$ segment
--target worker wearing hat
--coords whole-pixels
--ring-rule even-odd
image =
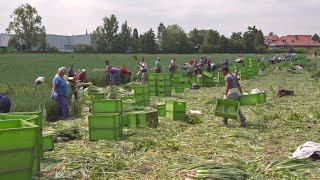
[[[223,66],[221,70],[225,77],[226,87],[224,96],[224,100],[239,101],[240,96],[239,95],[239,91],[242,95],[243,92],[237,77],[236,75],[229,72],[229,70],[228,66]],[[239,114],[241,121],[241,126],[246,126],[246,120],[244,116],[240,110],[239,110],[238,114]],[[223,120],[224,125],[228,125],[228,120],[229,119],[225,118]]]

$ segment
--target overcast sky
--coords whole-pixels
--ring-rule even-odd
[[[146,31],[151,28],[156,29],[161,21],[166,25],[177,24],[183,27],[187,32],[195,28],[216,29],[221,33],[229,36],[233,32],[246,30],[247,26],[255,25],[265,33],[274,32],[279,35],[296,34],[309,34],[320,33],[320,0],[0,0],[0,33],[4,32],[10,20],[10,16],[15,8],[24,3],[29,3],[37,9],[49,34],[84,34],[87,28],[90,33],[98,26],[102,24],[102,18],[111,14],[115,14],[121,25],[126,19],[131,27],[138,29],[139,33]]]

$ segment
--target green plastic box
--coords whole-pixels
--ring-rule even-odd
[[[183,77],[183,74],[179,73],[174,73],[173,75],[173,79],[178,79]]]
[[[152,80],[151,82],[149,79],[148,84],[148,86],[151,87],[156,87],[157,85],[157,81]]]
[[[109,114],[91,115],[88,116],[88,122],[89,128],[101,128],[108,129],[108,128],[112,129],[119,128],[121,124],[120,123],[120,114],[116,113],[109,113]]]
[[[151,81],[156,81],[157,77],[157,74],[155,73],[149,73],[148,75],[148,79],[149,83]]]
[[[44,134],[43,137],[43,151],[50,151],[54,150],[54,139],[52,134]]]
[[[170,101],[166,102],[166,109],[167,113],[168,111],[177,112],[185,112],[186,110],[186,102],[184,101]]]
[[[171,86],[161,86],[157,88],[157,91],[160,92],[166,92],[171,91]]]
[[[158,104],[157,106],[158,116],[161,117],[166,117],[166,107],[165,103],[161,103],[163,104]]]
[[[95,100],[100,100],[104,99],[104,93],[95,93],[92,95]]]
[[[120,100],[95,100],[93,101],[92,102],[92,112],[93,114],[98,113],[121,113],[122,111],[122,101]]]
[[[13,179],[11,180],[20,179],[32,179],[33,170],[33,166],[35,158],[35,152],[37,148],[39,132],[39,127],[31,123],[21,120],[4,120],[0,122],[0,163],[0,179]]]
[[[144,94],[145,93],[145,89],[144,86],[133,86],[134,94],[136,95],[140,94]]]
[[[120,128],[109,129],[101,128],[89,128],[89,139],[90,141],[103,140],[119,140],[120,138]]]
[[[170,74],[168,73],[161,73],[157,74],[157,80],[159,81],[163,80],[161,81],[166,80],[170,80]]]
[[[213,76],[213,74],[207,71],[203,71],[202,75],[204,75],[204,76],[212,78]]]
[[[137,127],[139,128],[143,128],[147,127],[147,121],[146,112],[137,112]]]
[[[237,119],[238,115],[239,108],[240,104],[239,102],[226,100],[220,99],[218,99],[216,106],[215,115],[221,117],[233,119]]]
[[[240,96],[240,105],[254,105],[258,104],[258,94],[251,94],[249,95],[244,95]]]
[[[166,117],[170,119],[171,120],[179,120],[183,121],[186,120],[186,112],[178,112],[166,111]]]
[[[159,80],[157,83],[158,88],[160,86],[171,86],[171,84],[170,80]]]
[[[149,96],[157,96],[157,91],[149,91]]]
[[[144,101],[146,98],[146,94],[135,94],[135,100],[138,102]]]
[[[258,103],[261,104],[266,103],[267,99],[266,101],[266,94],[265,93],[261,93],[259,94],[258,95]]]
[[[127,118],[127,122],[128,120],[127,125],[129,128],[136,128],[137,126],[137,116],[135,112],[131,112],[126,114]]]
[[[181,87],[173,87],[172,90],[173,92],[178,93],[184,93],[185,88]]]

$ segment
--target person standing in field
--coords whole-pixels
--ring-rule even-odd
[[[221,70],[225,77],[226,87],[224,96],[223,100],[239,101],[240,95],[239,97],[238,91],[240,91],[241,95],[243,92],[237,77],[236,75],[229,72],[229,67],[224,65]],[[244,116],[240,110],[239,110],[238,114],[239,114],[241,121],[241,127],[246,126],[246,120]],[[226,118],[223,119],[223,124],[226,125],[228,125],[228,119]]]
[[[198,73],[198,69],[199,67],[198,66],[197,59],[194,59],[193,63],[194,61],[193,65],[194,67],[194,71],[195,77],[196,77]]]
[[[193,73],[194,67],[193,61],[190,62],[190,60],[186,67],[187,71],[186,72],[186,77],[188,77],[192,78],[193,77]]]
[[[207,70],[208,72],[212,72],[211,65],[212,61],[211,60],[211,56],[209,56],[206,63]]]
[[[105,70],[106,76],[106,80],[105,80],[107,85],[110,85],[111,83],[111,76],[112,66],[110,62],[108,61],[110,60],[106,60],[105,63],[106,67]]]
[[[155,73],[161,73],[161,69],[162,67],[160,61],[160,57],[157,57],[157,59],[155,63]]]
[[[11,108],[11,101],[8,96],[4,93],[0,93],[0,113],[9,113]]]
[[[175,70],[177,67],[175,63],[176,59],[176,57],[172,57],[174,58],[170,61],[169,66],[170,77],[172,80],[173,73],[174,75]]]
[[[140,69],[141,75],[141,84],[144,85],[146,84],[147,72],[147,63],[144,58],[145,57],[142,57],[140,63],[138,64]]]
[[[59,118],[64,120],[69,118],[70,117],[69,112],[68,102],[67,100],[68,90],[68,86],[67,82],[64,78],[64,76],[66,72],[63,68],[59,68],[57,74],[59,76],[57,76],[53,79],[52,84],[53,85],[51,97],[55,99],[58,105],[58,112]]]
[[[71,81],[69,81],[70,87],[75,98],[75,101],[78,101],[78,92],[76,86],[76,81],[75,83],[74,79],[76,75],[74,72],[74,66],[75,65],[71,64],[68,70],[68,74],[67,75]]]

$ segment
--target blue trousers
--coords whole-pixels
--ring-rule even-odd
[[[59,118],[61,118],[66,119],[70,117],[69,110],[69,108],[67,100],[65,96],[58,96],[56,99],[56,101],[58,105],[58,112]]]

